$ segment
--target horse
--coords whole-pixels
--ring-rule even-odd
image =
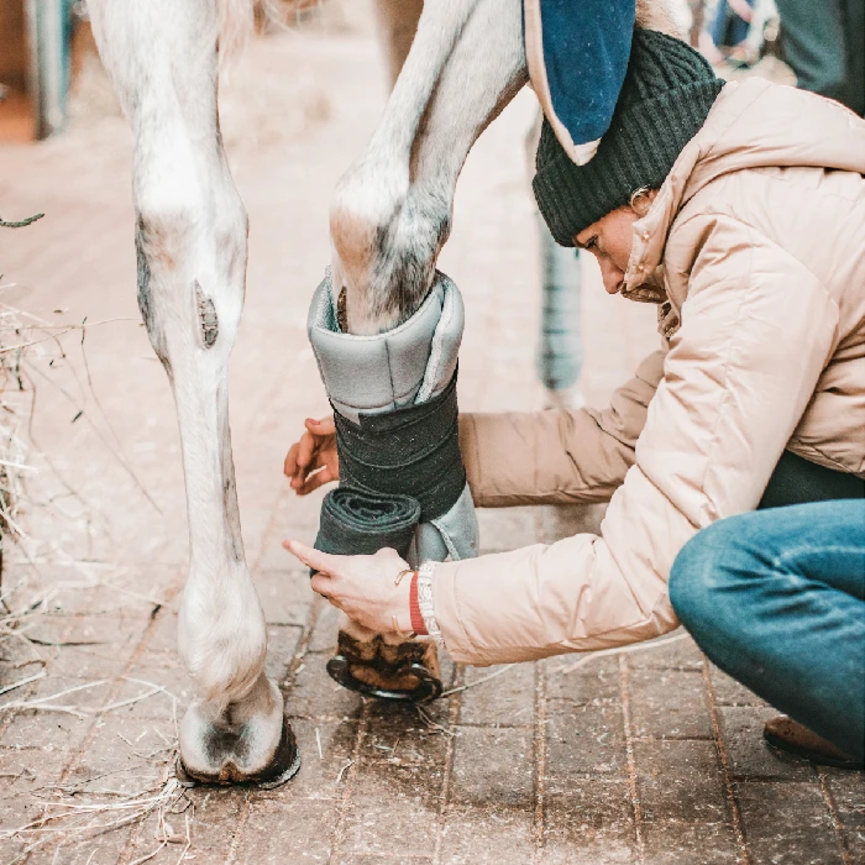
[[[96,43],[134,135],[133,185],[138,304],[152,345],[169,378],[176,402],[186,488],[191,556],[178,617],[178,653],[196,691],[179,729],[179,770],[194,781],[224,784],[251,782],[272,786],[287,781],[299,767],[299,757],[278,686],[264,674],[267,645],[264,615],[247,567],[241,535],[229,426],[227,370],[243,307],[247,253],[247,215],[230,173],[220,134],[217,97],[221,58],[252,26],[252,0],[148,0],[87,0]],[[478,136],[529,79],[520,0],[438,0],[424,4],[411,47],[370,143],[339,181],[331,204],[332,281],[344,296],[347,331],[352,334],[377,335],[413,315],[434,281],[436,259],[449,234],[455,186],[466,156]],[[639,0],[637,24],[663,27],[667,19],[661,0]],[[392,22],[400,4],[383,0],[385,20]],[[526,14],[538,12],[539,0],[526,0]]]

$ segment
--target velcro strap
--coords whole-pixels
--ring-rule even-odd
[[[426,402],[375,415],[360,414],[359,423],[355,423],[335,412],[336,433],[342,486],[377,496],[409,494],[421,504],[420,522],[426,522],[447,513],[460,496],[467,481],[459,448],[458,431],[457,372],[441,394]]]

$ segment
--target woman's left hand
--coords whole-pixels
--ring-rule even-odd
[[[412,632],[409,599],[411,579],[409,573],[397,581],[398,574],[411,568],[393,548],[383,548],[374,555],[341,556],[324,553],[294,540],[283,541],[283,547],[316,572],[311,579],[312,589],[326,598],[362,626],[378,633]]]

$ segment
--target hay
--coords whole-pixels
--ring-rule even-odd
[[[47,847],[55,849],[55,859],[61,850],[79,849],[101,836],[128,826],[142,825],[151,818],[155,823],[154,848],[130,864],[143,863],[154,857],[167,845],[179,845],[179,863],[191,847],[191,828],[194,817],[194,804],[188,795],[186,786],[175,777],[175,765],[178,758],[176,697],[159,684],[124,676],[123,679],[143,686],[147,689],[134,697],[112,703],[95,710],[73,704],[59,705],[52,701],[105,684],[107,679],[65,689],[42,698],[26,701],[2,703],[0,709],[23,709],[64,712],[81,717],[104,715],[145,700],[158,693],[168,694],[172,701],[175,736],[169,739],[155,729],[162,742],[158,747],[144,753],[137,751],[133,742],[118,734],[138,763],[74,782],[43,786],[34,792],[33,798],[42,808],[40,816],[22,825],[0,832],[0,850],[5,842],[19,841],[25,845],[13,858],[4,861],[1,865],[13,865],[23,861],[36,850]],[[107,789],[87,791],[96,780],[144,768],[148,774],[134,776],[143,779],[142,783],[130,792]],[[181,834],[173,828],[171,818],[183,815],[184,830]]]
[[[88,529],[99,514],[56,470],[49,455],[36,448],[31,451],[33,417],[36,403],[37,381],[59,388],[65,398],[72,400],[73,422],[83,419],[157,512],[161,510],[144,487],[116,443],[117,438],[93,388],[84,342],[89,329],[129,319],[114,318],[103,321],[53,324],[4,302],[6,293],[15,287],[12,283],[3,284],[0,277],[0,662],[8,670],[46,663],[39,650],[40,646],[95,645],[92,641],[59,642],[38,637],[33,631],[39,624],[62,615],[57,602],[64,592],[99,586],[157,607],[165,600],[115,584],[114,579],[121,571],[110,564],[106,573],[98,573],[101,563],[81,561],[66,553],[53,537],[32,537],[25,526],[38,511],[41,518],[56,523],[69,521],[63,509],[63,500],[74,499],[79,505]],[[83,396],[77,398],[46,377],[45,370],[70,361],[61,340],[69,334],[79,334],[83,375],[72,373]],[[60,492],[34,499],[28,492],[27,478],[42,470],[55,481]],[[58,581],[39,578],[42,565],[63,565],[80,575],[81,579]],[[14,584],[3,580],[3,555],[14,541],[18,552]],[[0,682],[0,695],[28,684],[23,679],[15,682]],[[93,412],[81,402],[85,395],[93,405]],[[93,414],[108,431],[95,424]],[[32,465],[37,458],[42,468]],[[0,710],[12,706],[0,703]]]
[[[65,333],[76,328],[71,325],[52,325],[6,302],[6,296],[16,287],[14,283],[4,281],[0,273],[0,651],[0,660],[7,669],[19,669],[35,665],[46,666],[38,647],[45,642],[29,635],[33,625],[47,610],[58,590],[56,586],[36,588],[25,574],[16,574],[17,582],[11,586],[3,583],[3,563],[10,544],[16,542],[24,558],[32,564],[30,549],[33,545],[23,525],[28,502],[26,484],[27,477],[38,470],[28,461],[32,455],[27,440],[32,418],[34,389],[32,361],[44,357],[46,344],[59,345],[58,340]],[[0,695],[5,695],[45,677],[43,672],[19,678],[0,687]],[[44,215],[37,214],[20,220],[0,220],[0,229],[24,229]],[[55,355],[64,356],[62,348]]]
[[[9,395],[11,390],[23,391],[22,365],[28,346],[26,336],[22,341],[23,313],[2,301],[3,293],[13,285],[4,283],[0,272],[0,588],[2,588],[3,558],[7,537],[13,538],[22,533],[18,521],[18,509],[22,496],[24,475],[33,469],[26,464],[27,449],[19,434],[20,418]],[[0,229],[23,229],[45,215],[40,213],[21,220],[6,221],[0,218]],[[0,593],[0,615],[8,610],[4,597]],[[0,635],[4,623],[0,618]]]
[[[0,672],[0,721],[20,713],[59,713],[81,718],[104,717],[160,694],[168,695],[174,709],[174,736],[168,737],[157,731],[161,744],[149,753],[138,753],[129,741],[141,782],[133,792],[88,789],[97,778],[40,787],[31,796],[40,807],[39,816],[22,825],[0,831],[0,865],[24,862],[34,851],[49,847],[58,853],[125,826],[155,820],[155,848],[134,861],[141,865],[169,845],[176,845],[180,861],[190,848],[193,805],[174,773],[177,750],[176,697],[156,682],[124,677],[139,693],[96,708],[76,702],[84,695],[111,682],[107,679],[94,680],[35,696],[33,686],[50,678],[45,669],[48,663],[41,650],[46,646],[95,645],[95,641],[64,642],[37,636],[36,628],[58,614],[55,605],[58,594],[80,584],[39,579],[40,565],[60,558],[73,566],[78,565],[52,543],[50,559],[38,554],[43,542],[27,534],[28,519],[36,508],[55,509],[55,501],[35,501],[28,497],[27,478],[37,471],[31,461],[38,456],[51,472],[51,461],[28,446],[36,390],[34,379],[45,376],[39,369],[69,359],[60,340],[69,333],[80,333],[85,382],[98,408],[92,389],[84,344],[88,329],[109,322],[49,323],[5,301],[15,286],[0,276],[0,568],[11,543],[16,543],[24,568],[16,568],[12,585],[0,583]],[[94,583],[134,595],[101,575],[95,576],[81,563],[82,586],[92,587]],[[24,229],[39,218],[41,214],[10,222],[0,219],[0,229]],[[131,472],[124,459],[99,430],[95,430],[118,460]],[[13,840],[24,845],[17,854],[10,853]]]
[[[130,793],[116,793],[108,791],[88,797],[81,796],[81,787],[95,779],[75,784],[40,788],[35,795],[44,807],[40,817],[20,827],[0,832],[0,849],[4,842],[21,841],[25,846],[12,858],[4,861],[2,865],[15,865],[26,860],[34,851],[53,845],[56,851],[74,849],[110,832],[153,819],[155,823],[154,848],[129,864],[139,865],[153,858],[169,845],[177,845],[179,863],[184,859],[192,844],[191,830],[195,807],[184,786],[175,776],[176,744],[172,742],[154,752],[143,756],[150,762],[158,757],[159,773],[152,783]],[[175,831],[176,817],[182,817],[183,832]]]
[[[30,463],[30,448],[27,442],[31,431],[37,379],[46,377],[42,369],[69,360],[60,339],[69,333],[79,333],[85,377],[81,389],[90,395],[103,420],[113,434],[93,390],[84,344],[87,331],[95,327],[126,320],[119,318],[90,322],[52,324],[5,302],[6,293],[15,288],[15,283],[3,283],[0,272],[0,636],[9,624],[11,591],[2,586],[3,556],[9,541],[16,541],[25,559],[34,565],[31,549],[35,546],[22,525],[21,514],[24,505],[52,508],[51,502],[29,502],[25,479],[39,470]],[[115,458],[129,474],[152,505],[159,510],[134,473],[125,458],[100,429],[90,425]],[[15,616],[26,620],[43,608],[47,598],[31,599]],[[0,221],[0,227],[24,227],[39,217],[13,223]],[[82,406],[70,395],[78,410],[72,422],[83,416],[90,421]],[[77,497],[77,493],[57,477],[68,494]],[[40,456],[52,471],[50,458],[42,452]]]

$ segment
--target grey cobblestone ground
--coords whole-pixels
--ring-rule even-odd
[[[4,579],[16,602],[49,588],[49,601],[25,622],[28,641],[4,641],[0,689],[44,671],[45,676],[0,696],[0,861],[71,865],[195,863],[534,863],[572,865],[707,863],[855,864],[865,862],[865,785],[861,774],[826,770],[772,755],[760,741],[761,723],[772,709],[707,664],[687,636],[655,649],[587,660],[572,656],[491,671],[444,666],[451,695],[422,711],[367,702],[336,687],[323,671],[336,634],[333,611],[310,595],[307,578],[279,548],[284,536],[313,537],[319,501],[298,501],[288,494],[279,473],[282,456],[304,417],[325,405],[303,330],[306,301],[327,260],[326,213],[332,183],[369,134],[381,105],[382,84],[370,33],[282,37],[255,44],[228,91],[226,124],[235,173],[252,219],[248,304],[232,366],[233,432],[247,553],[269,622],[269,673],[280,682],[305,763],[295,780],[275,791],[193,789],[160,817],[158,810],[94,837],[75,836],[68,815],[98,802],[118,805],[165,787],[175,719],[191,696],[175,655],[176,610],[186,551],[182,480],[170,392],[136,319],[129,182],[130,135],[115,115],[93,116],[56,141],[29,147],[0,145],[0,200],[4,217],[46,210],[43,222],[1,240],[0,268],[17,286],[5,298],[54,321],[112,321],[91,328],[62,338],[65,360],[51,342],[30,367],[38,391],[32,438],[52,459],[31,482],[27,512],[33,565],[17,555]],[[521,145],[534,108],[527,94],[491,130],[470,158],[458,196],[454,233],[441,263],[467,296],[468,322],[461,367],[461,404],[467,409],[535,408],[539,400],[531,369],[537,303],[536,248]],[[585,295],[587,368],[583,383],[589,400],[602,401],[654,343],[651,311],[606,296],[593,280]],[[602,508],[489,511],[481,515],[484,549],[504,549],[598,526]],[[67,817],[27,832],[12,831],[61,810]],[[118,453],[157,503],[148,503]],[[98,817],[120,823],[125,812],[114,809]]]

